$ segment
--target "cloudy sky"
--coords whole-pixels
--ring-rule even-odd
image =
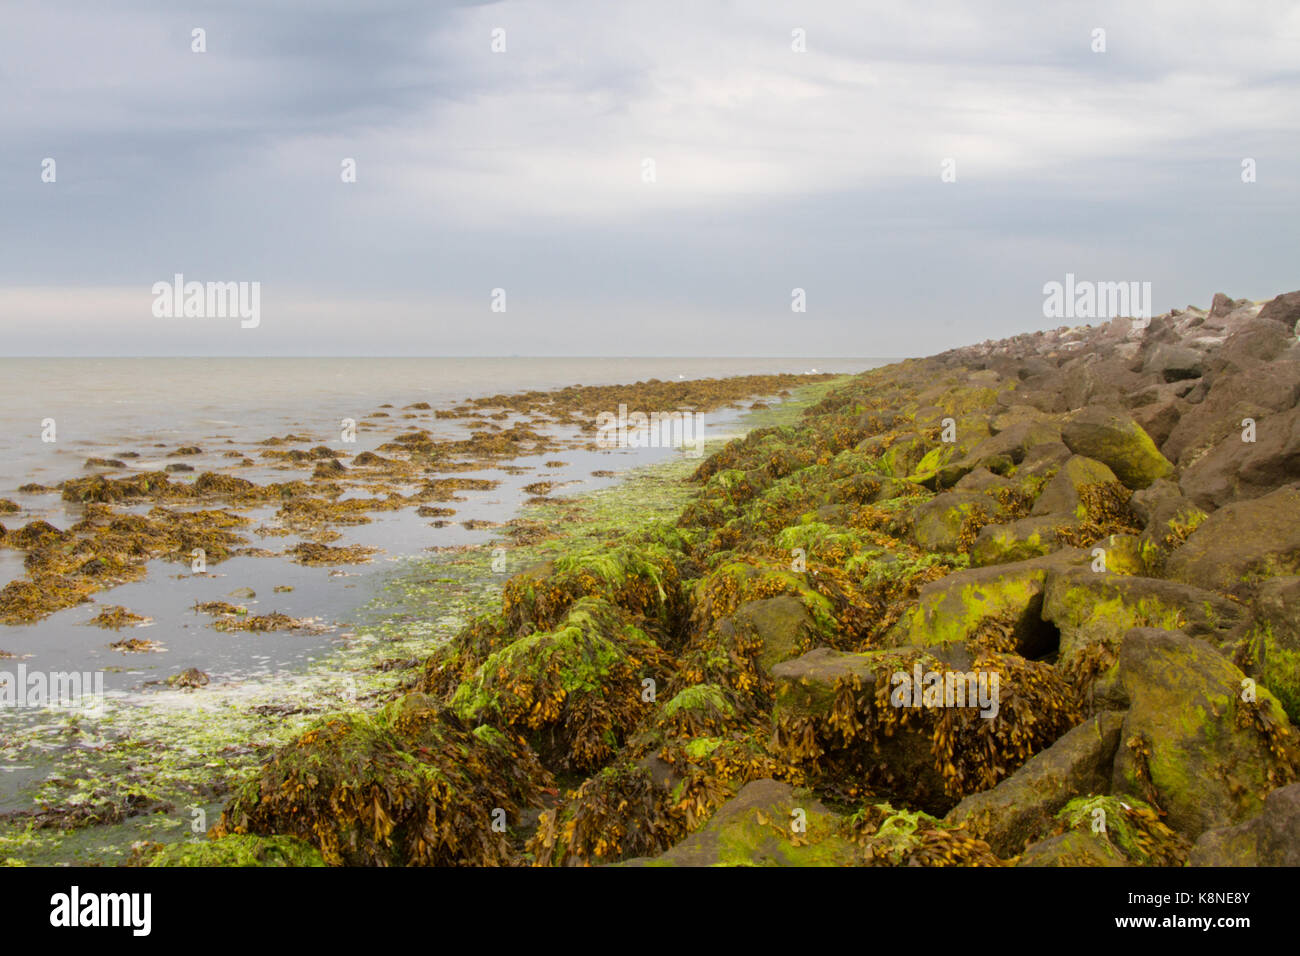
[[[226,0],[205,4],[127,0],[0,0],[0,354],[433,355],[910,355],[1057,324],[1043,317],[1043,284],[1073,273],[1082,279],[1151,281],[1155,311],[1207,301],[1217,291],[1259,299],[1300,287],[1300,4],[1292,2],[927,2],[698,0],[441,3],[424,0]],[[261,325],[243,330],[235,319],[154,317],[152,285],[179,272],[188,280],[261,282]],[[807,312],[791,312],[792,289],[806,290]],[[506,290],[506,312],[491,310],[493,289]],[[192,52],[194,28],[205,30],[206,53]],[[1257,182],[1241,182],[1245,158],[1254,159]],[[344,160],[356,160],[356,182],[342,182]],[[55,160],[55,182],[41,180],[45,159]],[[940,176],[949,158],[957,181]]]

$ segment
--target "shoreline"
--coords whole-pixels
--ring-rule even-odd
[[[325,657],[292,674],[279,674],[243,685],[203,687],[201,691],[170,689],[126,696],[128,706],[111,708],[112,717],[91,725],[82,720],[80,733],[94,745],[122,751],[116,762],[125,770],[124,782],[105,787],[89,769],[106,763],[80,752],[59,758],[52,768],[61,782],[41,788],[58,810],[43,817],[0,816],[0,862],[126,861],[133,841],[171,842],[180,834],[192,841],[192,819],[214,823],[232,781],[324,712],[336,708],[372,710],[378,698],[395,690],[400,667],[422,659],[438,641],[448,639],[473,612],[486,610],[518,563],[576,546],[575,508],[595,507],[583,520],[613,530],[651,499],[650,490],[679,505],[682,489],[666,492],[672,480],[690,472],[699,462],[679,456],[621,473],[614,484],[570,498],[555,498],[526,505],[518,518],[528,524],[571,526],[569,532],[536,543],[501,541],[458,547],[429,555],[409,554],[383,573],[384,588],[356,612],[354,626]],[[796,401],[745,413],[744,419],[759,422],[789,417],[806,402]],[[7,741],[2,754],[10,765],[43,735],[26,735]],[[79,826],[64,833],[52,825],[61,814],[69,820],[96,816],[117,822]],[[507,545],[507,571],[491,571],[492,546]],[[160,753],[132,759],[129,749],[149,739]],[[48,728],[48,737],[62,734],[67,718]],[[820,394],[828,385],[823,383],[798,387]],[[185,756],[187,751],[208,753],[207,761]],[[601,517],[612,510],[617,519]]]

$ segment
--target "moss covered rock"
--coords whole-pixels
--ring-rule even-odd
[[[1193,839],[1208,829],[1238,823],[1261,810],[1264,794],[1295,779],[1300,760],[1296,734],[1278,701],[1263,688],[1252,686],[1243,673],[1208,643],[1179,633],[1149,629],[1127,631],[1120,645],[1114,691],[1110,698],[1128,705],[1111,792],[1141,798],[1163,809],[1172,828]]]
[[[810,794],[774,780],[759,780],[747,784],[736,796],[721,807],[705,827],[662,855],[629,861],[629,865],[652,866],[835,866],[852,865],[859,856],[855,846],[847,836],[844,819],[829,810]]]
[[[1049,573],[1054,569],[1087,560],[1086,552],[1060,552],[1046,557],[959,571],[925,585],[920,592],[917,606],[903,616],[885,638],[893,646],[938,646],[975,639],[986,633],[1009,630],[1017,650],[1028,656],[1037,656],[1055,648],[1056,630],[1042,620],[1043,595]]]
[[[1129,488],[1144,488],[1156,480],[1173,474],[1173,464],[1162,455],[1152,439],[1132,417],[1116,410],[1093,406],[1081,409],[1068,416],[1062,426],[1062,441],[1074,452],[1105,463]]]

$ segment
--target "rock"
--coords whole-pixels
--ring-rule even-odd
[[[1225,316],[1235,309],[1234,301],[1225,294],[1220,292],[1214,295],[1209,315],[1213,317]]]
[[[1244,645],[1247,672],[1256,677],[1277,697],[1293,722],[1300,724],[1300,577],[1288,576],[1269,579],[1261,584],[1254,602],[1254,619]]]
[[[1089,407],[1073,413],[1062,426],[1062,440],[1074,453],[1095,459],[1107,465],[1123,483],[1132,488],[1145,488],[1158,478],[1168,477],[1173,471],[1173,465],[1160,452],[1151,438],[1132,417],[1117,410]]]
[[[1086,489],[1092,486],[1119,483],[1116,474],[1103,463],[1079,454],[1071,457],[1043,487],[1031,510],[1031,515],[1066,514],[1073,520],[1084,520],[1088,515],[1088,509],[1084,499]]]
[[[1300,492],[1293,488],[1282,488],[1259,498],[1226,504],[1200,523],[1182,546],[1168,558],[1164,572],[1171,579],[1241,597],[1249,596],[1266,578],[1300,573]]]
[[[1208,830],[1197,840],[1188,861],[1188,866],[1277,867],[1300,867],[1300,782],[1274,790],[1265,798],[1263,811],[1239,825]]]
[[[1199,350],[1180,345],[1160,344],[1153,349],[1144,364],[1144,371],[1157,376],[1166,383],[1198,378],[1204,373],[1204,353]]]
[[[1240,606],[1212,592],[1166,580],[1071,568],[1048,575],[1043,600],[1042,617],[1060,630],[1060,664],[1067,664],[1090,645],[1103,642],[1116,644],[1122,634],[1133,628],[1160,628],[1166,630],[1182,630],[1195,637],[1203,637],[1217,645],[1227,643],[1244,616]]]
[[[1117,867],[1129,865],[1123,856],[1102,836],[1077,830],[1072,830],[1034,844],[1026,849],[1017,862],[1018,867]]]
[[[1007,524],[989,524],[980,529],[970,553],[972,566],[979,567],[1021,561],[1049,554],[1059,549],[1061,544],[1056,528],[1071,525],[1076,518],[1071,514],[1029,516]]]
[[[1185,469],[1180,479],[1181,487],[1191,499],[1204,507],[1213,508],[1234,500],[1262,496],[1300,477],[1300,406],[1286,412],[1261,418],[1255,424],[1255,442],[1244,442],[1241,434],[1231,433]]]
[[[788,784],[769,779],[748,782],[733,798],[722,805],[704,827],[667,852],[655,858],[636,858],[621,864],[627,866],[847,866],[855,863],[858,853],[854,845],[843,833],[843,819],[828,809],[809,793],[795,790]],[[806,830],[799,832],[791,825],[801,817],[796,811],[801,811]]]
[[[1049,572],[1054,568],[1090,560],[1082,549],[1071,549],[1045,557],[960,571],[929,583],[920,590],[917,606],[904,615],[886,636],[886,642],[894,646],[936,647],[970,640],[991,624],[1011,626],[1018,651],[1028,657],[1038,656],[1056,648],[1056,628],[1042,620],[1043,594]]]
[[[1016,488],[1018,484],[1011,479],[995,474],[985,467],[976,467],[961,478],[954,486],[953,490],[974,493],[981,493]]]
[[[963,541],[962,534],[968,520],[982,516],[986,519],[998,510],[997,502],[988,495],[963,492],[946,492],[918,506],[913,513],[913,537],[919,547],[926,551],[955,552],[970,543]]]
[[[1300,398],[1300,362],[1292,361],[1257,363],[1245,371],[1231,371],[1215,376],[1213,386],[1195,403],[1184,409],[1161,449],[1168,458],[1184,466],[1190,465],[1207,449],[1228,437],[1240,438],[1245,417],[1261,421],[1271,415],[1292,409]],[[1193,393],[1188,396],[1189,402],[1198,396]]]
[[[1112,763],[1119,744],[1123,715],[1115,712],[1102,712],[1069,731],[1048,748],[1035,755],[1017,771],[992,789],[966,797],[945,817],[945,823],[966,828],[972,835],[986,841],[1000,857],[1012,856],[1021,850],[1027,842],[1050,831],[1055,814],[1073,797],[1106,792],[1112,776]]]
[[[832,779],[849,795],[867,793],[904,801],[907,806],[940,816],[966,795],[992,786],[1083,719],[1073,693],[1051,665],[969,644],[955,644],[926,649],[915,647],[847,653],[823,647],[775,667],[772,752],[793,765],[805,768],[812,779]]]
[[[739,630],[760,639],[762,646],[757,655],[757,663],[761,671],[768,672],[774,665],[805,653],[819,633],[816,624],[802,601],[791,595],[780,596],[748,602],[738,607],[732,618],[733,625]],[[726,626],[720,620],[719,627]]]
[[[1257,688],[1257,703],[1242,702],[1245,675],[1207,642],[1175,632],[1143,628],[1127,631],[1120,644],[1113,699],[1128,705],[1110,791],[1117,795],[1129,794],[1157,805],[1166,812],[1168,826],[1193,839],[1208,829],[1239,823],[1261,810],[1264,795],[1273,788],[1271,781],[1294,773],[1300,758],[1294,734],[1279,703],[1264,688]]]
[[[1300,319],[1300,290],[1280,295],[1269,301],[1258,314],[1261,320],[1280,322],[1288,331],[1294,332]]]
[[[1185,404],[1177,399],[1168,399],[1160,402],[1133,408],[1131,412],[1134,419],[1152,439],[1160,447],[1167,439],[1180,419]]]

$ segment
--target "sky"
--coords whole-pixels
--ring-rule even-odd
[[[219,3],[56,0],[0,0],[0,355],[165,355],[910,356],[1061,324],[1043,315],[1045,283],[1078,279],[1151,282],[1154,312],[1208,302],[1216,291],[1258,300],[1300,288],[1300,2],[991,2],[687,0],[452,3],[381,0],[225,0]],[[154,283],[258,282],[257,325],[215,315],[158,314]]]

